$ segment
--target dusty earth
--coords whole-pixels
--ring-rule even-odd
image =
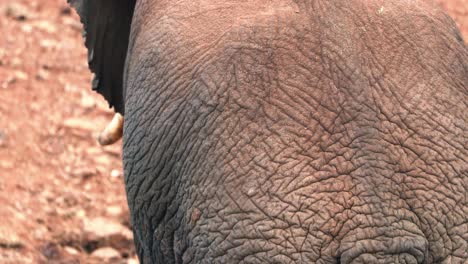
[[[135,256],[123,184],[121,158],[121,143],[106,147],[98,146],[95,136],[110,120],[113,113],[102,98],[90,90],[91,75],[86,65],[86,53],[81,35],[82,28],[74,11],[69,9],[64,0],[0,0],[0,263],[138,263]],[[463,29],[464,37],[468,40],[468,0],[441,0],[442,5],[449,11]]]

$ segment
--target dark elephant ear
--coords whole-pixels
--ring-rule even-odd
[[[123,113],[124,109],[123,94],[124,96],[123,78],[123,74],[126,56],[129,40],[130,28],[136,0],[67,0],[77,11],[84,26],[84,30],[85,44],[88,50],[88,61],[90,69],[95,75],[92,86],[94,90],[103,95],[111,107],[113,106],[117,112]]]

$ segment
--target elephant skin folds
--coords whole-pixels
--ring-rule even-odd
[[[453,21],[429,1],[264,1],[256,0],[239,2],[187,1],[170,2],[137,0],[130,38],[125,77],[124,163],[126,187],[139,256],[143,263],[463,263],[467,258],[467,215],[466,194],[467,178],[466,113],[468,70],[467,49]]]

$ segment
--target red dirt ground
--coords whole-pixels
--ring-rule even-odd
[[[86,53],[81,35],[81,26],[75,13],[68,8],[64,0],[0,0],[0,263],[104,263],[90,255],[96,247],[84,234],[84,225],[89,218],[100,217],[129,226],[128,213],[123,185],[121,157],[121,143],[106,147],[99,146],[94,138],[113,116],[103,98],[90,90],[91,75],[86,65]],[[463,29],[464,37],[468,40],[468,0],[439,0]],[[137,263],[134,257],[134,250],[129,246],[125,252],[120,251],[121,257],[111,263]]]

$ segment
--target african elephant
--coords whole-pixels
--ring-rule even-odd
[[[468,50],[454,22],[430,0],[381,0],[225,0],[213,1],[191,0],[71,0],[84,22],[90,67],[96,77],[93,85],[125,119],[123,138],[124,177],[138,255],[142,263],[465,263],[468,258],[467,154]]]

